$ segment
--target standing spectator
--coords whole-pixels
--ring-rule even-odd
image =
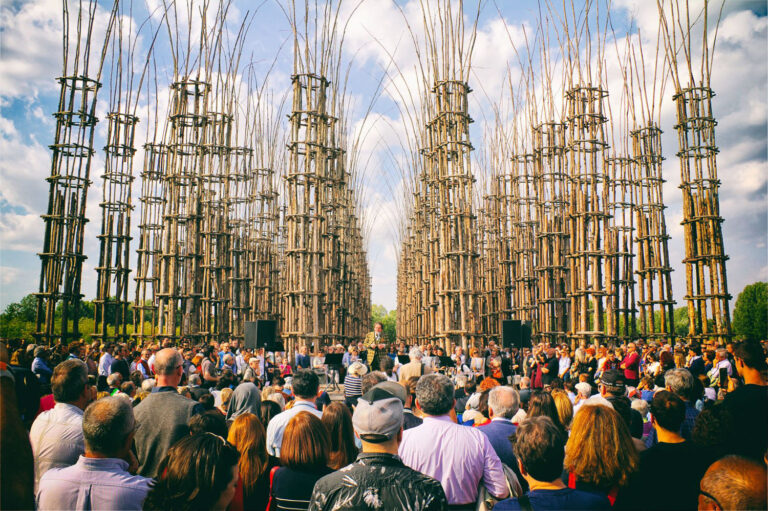
[[[689,358],[687,366],[693,376],[697,378],[701,375],[706,373],[704,360],[701,354],[701,347],[692,345],[688,348]]]
[[[159,478],[150,491],[144,504],[144,510],[163,511],[225,510],[234,496],[239,474],[238,469],[239,453],[231,444],[218,435],[206,433],[190,436],[186,436],[172,446],[160,465]],[[159,361],[155,361],[155,371],[159,374],[158,367]],[[161,350],[157,355],[158,360],[165,349]]]
[[[546,350],[545,355],[544,363],[541,369],[542,373],[542,385],[549,385],[558,375],[559,366],[555,348],[550,348]]]
[[[565,437],[561,430],[546,416],[525,419],[518,428],[514,451],[521,471],[531,490],[521,497],[500,501],[494,507],[495,511],[536,509],[540,511],[570,509],[587,510],[610,510],[610,504],[607,498],[602,495],[566,487],[561,478],[564,456]]]
[[[728,354],[726,350],[722,348],[720,348],[715,351],[716,357],[714,364],[708,373],[711,386],[715,388],[720,388],[720,369],[723,368],[730,379],[733,373],[731,362],[728,359]]]
[[[121,374],[122,380],[120,381],[128,381],[130,378],[130,369],[128,361],[129,351],[125,345],[118,345],[115,351],[115,356],[110,367],[110,374],[117,373]]]
[[[72,359],[61,363],[55,368],[52,379],[53,398],[56,404],[52,410],[41,413],[35,420],[30,431],[30,439],[35,461],[35,490],[41,478],[49,469],[66,467],[75,464],[85,451],[83,436],[83,412],[95,396],[92,388],[88,384],[87,366],[80,360]]]
[[[136,365],[137,370],[141,372],[143,379],[152,378],[152,372],[150,368],[148,360],[149,360],[150,352],[148,349],[143,349],[141,353],[141,357]]]
[[[308,508],[313,489],[317,480],[333,471],[327,467],[330,439],[327,430],[319,418],[303,409],[291,418],[286,427],[280,456],[281,466],[274,471],[270,495],[272,501],[270,511],[304,510]],[[309,374],[309,371],[303,371],[296,374]]]
[[[240,476],[230,510],[239,509],[244,509],[256,511],[266,511],[269,498],[269,474],[273,467],[279,466],[279,460],[267,454],[266,447],[266,432],[259,418],[255,414],[246,413],[236,418],[229,430],[228,440],[238,451],[240,455],[238,466]]]
[[[311,360],[308,354],[308,349],[305,345],[300,347],[297,355],[296,356],[296,366],[297,370],[302,369],[311,369]]]
[[[639,456],[634,445],[628,428],[618,412],[607,406],[599,405],[584,405],[574,419],[569,437],[565,449],[565,481],[570,488],[604,494],[613,504],[621,490],[627,487],[633,474],[638,470]]]
[[[415,401],[415,391],[419,378],[415,377],[412,377],[403,383],[406,391],[406,399],[404,405],[404,418],[403,429],[406,430],[419,426],[423,423],[423,419],[417,416],[413,413],[413,409]]]
[[[569,355],[568,347],[564,344],[561,349],[559,353],[558,366],[558,377],[564,380],[564,381],[568,380],[570,375],[571,359]]]
[[[432,369],[422,364],[423,354],[422,350],[417,347],[413,347],[409,352],[409,356],[410,362],[401,366],[399,373],[399,381],[402,383],[413,377],[420,377],[424,374],[429,374]]]
[[[139,473],[147,477],[157,477],[158,467],[170,447],[180,439],[187,436],[189,432],[188,424],[191,417],[204,411],[201,405],[178,394],[177,388],[183,373],[183,358],[174,348],[165,348],[156,354],[154,369],[156,377],[156,384],[151,393],[137,405],[135,411],[140,427],[136,434],[136,447],[139,463]]]
[[[590,384],[586,382],[578,382],[575,386],[577,393],[574,403],[573,410],[574,415],[586,401],[586,400],[590,398],[592,392],[592,388]]]
[[[757,510],[766,509],[768,503],[767,499],[768,489],[766,484],[767,476],[765,464],[737,456],[727,456],[714,463],[709,467],[701,481],[698,499],[698,510]]]
[[[202,386],[209,388],[215,387],[219,380],[218,362],[216,356],[216,349],[212,346],[207,346],[203,352],[203,359],[201,363],[201,371],[203,382]]]
[[[35,348],[34,353],[34,358],[31,365],[31,371],[35,374],[42,385],[49,385],[51,382],[51,377],[54,371],[48,366],[49,351],[44,347],[40,346]]]
[[[267,452],[272,455],[278,457],[280,456],[284,432],[288,423],[293,417],[301,412],[307,412],[314,415],[319,418],[323,413],[316,409],[315,401],[319,385],[319,381],[317,375],[311,370],[299,371],[293,376],[293,392],[295,396],[295,400],[293,406],[272,418],[267,428]]]
[[[140,510],[150,488],[151,479],[132,475],[128,472],[136,468],[137,462],[131,451],[131,447],[136,429],[136,423],[130,401],[119,397],[105,397],[94,402],[86,409],[82,419],[82,429],[85,445],[85,454],[79,458],[76,464],[67,468],[51,469],[40,480],[37,496],[37,509],[42,510],[51,509],[88,510],[92,509],[117,510]]]
[[[666,390],[672,392],[684,402],[685,406],[685,418],[681,426],[679,433],[684,439],[689,440],[697,417],[699,412],[694,405],[697,398],[695,392],[697,387],[693,376],[687,369],[681,368],[678,368],[667,371],[664,375]],[[650,431],[646,441],[646,447],[651,447],[657,443],[657,437],[655,428]]]
[[[441,482],[449,504],[473,509],[478,496],[478,484],[482,481],[493,497],[504,498],[508,495],[507,483],[500,460],[489,440],[478,428],[467,428],[454,423],[449,414],[454,406],[454,388],[449,378],[439,373],[422,376],[416,388],[416,405],[424,415],[424,422],[421,426],[406,431],[398,451],[404,463],[413,469],[435,478]]]
[[[762,459],[768,448],[768,383],[765,378],[766,368],[765,354],[759,343],[739,343],[734,349],[735,367],[745,382],[735,390],[727,394],[723,404],[731,414],[738,425],[738,433],[731,437],[731,451],[736,454],[758,460]]]
[[[651,406],[652,423],[657,435],[659,443],[641,453],[639,469],[631,484],[632,489],[627,500],[628,506],[637,509],[677,510],[684,509],[695,509],[697,505],[699,482],[707,468],[705,456],[700,449],[683,438],[679,432],[685,417],[685,404],[680,398],[671,392],[663,390],[655,394]]]
[[[348,465],[345,469],[323,477],[316,483],[311,500],[310,509],[314,511],[346,509],[352,510],[365,509],[408,509],[416,511],[447,509],[445,494],[439,482],[430,477],[408,468],[397,455],[402,436],[403,409],[401,399],[377,386],[360,399],[353,418],[354,427],[361,439],[363,450],[352,465]]]
[[[639,372],[640,356],[637,351],[637,347],[635,343],[631,342],[627,345],[627,353],[621,362],[619,367],[624,371],[625,384],[636,388],[639,379]]]
[[[328,431],[330,438],[328,461],[328,465],[332,470],[337,470],[351,463],[356,459],[358,452],[357,446],[355,444],[355,436],[352,423],[352,416],[347,406],[341,402],[333,402],[324,409],[322,417],[322,421]]]
[[[199,401],[200,397],[204,394],[210,394],[209,390],[201,386],[201,378],[199,374],[191,374],[189,377],[189,384],[188,386],[194,400]]]
[[[523,490],[527,490],[526,484],[519,471],[518,464],[513,452],[512,445],[509,439],[516,431],[518,427],[510,420],[518,413],[520,401],[518,392],[507,386],[498,386],[490,390],[488,401],[489,411],[491,422],[479,429],[489,438],[494,450],[502,462],[515,472]]]
[[[258,416],[260,412],[261,398],[259,390],[253,382],[243,382],[236,387],[229,400],[226,415],[227,421],[232,421],[240,415],[248,413]]]
[[[367,367],[360,362],[354,362],[348,369],[344,384],[345,403],[352,409],[356,404],[357,400],[362,394],[362,376],[367,373]]]
[[[111,373],[111,366],[114,359],[112,355],[114,348],[114,344],[107,344],[103,349],[103,353],[99,361],[98,370],[98,375],[106,379]]]

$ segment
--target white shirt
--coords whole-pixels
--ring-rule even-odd
[[[35,491],[36,493],[41,476],[50,469],[67,467],[76,463],[80,455],[84,454],[84,443],[82,427],[83,415],[83,410],[73,405],[65,403],[56,403],[53,409],[43,412],[35,420],[30,431],[30,440],[34,457],[35,471]]]
[[[269,422],[266,433],[267,452],[275,457],[279,457],[285,428],[290,420],[296,415],[301,412],[309,412],[320,418],[322,417],[322,412],[318,410],[314,404],[307,401],[297,400],[293,407],[273,417]]]
[[[112,363],[114,359],[112,355],[108,353],[104,353],[101,357],[98,367],[98,375],[106,377],[110,375],[110,370]]]

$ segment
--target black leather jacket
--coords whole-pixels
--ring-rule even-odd
[[[415,511],[447,509],[447,500],[441,484],[436,480],[404,465],[399,456],[383,453],[360,453],[356,461],[349,465],[320,479],[315,485],[309,508],[311,510],[395,510],[406,509]]]

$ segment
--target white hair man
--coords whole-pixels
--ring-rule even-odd
[[[431,368],[421,363],[424,356],[422,350],[418,347],[413,347],[409,352],[410,363],[401,366],[399,373],[399,382],[402,383],[406,382],[410,377],[421,377],[422,375],[432,373]]]
[[[520,406],[520,400],[518,392],[509,386],[497,386],[490,390],[488,397],[488,406],[491,422],[479,429],[488,436],[494,450],[502,462],[515,472],[519,481],[524,481],[519,471],[517,460],[513,452],[509,437],[516,432],[517,426],[512,422],[512,418],[517,414]],[[523,493],[519,490],[518,494]]]

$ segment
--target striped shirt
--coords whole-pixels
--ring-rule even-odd
[[[344,381],[344,388],[345,396],[347,397],[362,396],[362,380],[359,376],[347,375]]]

